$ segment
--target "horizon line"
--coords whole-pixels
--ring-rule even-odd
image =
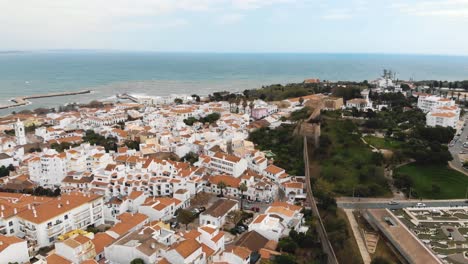
[[[396,55],[419,56],[433,56],[456,57],[468,57],[468,54],[453,54],[431,53],[409,53],[403,52],[399,53],[389,52],[328,52],[306,51],[190,51],[150,50],[138,50],[116,49],[24,49],[20,50],[8,49],[0,50],[0,55],[5,54],[25,53],[56,52],[83,52],[124,53],[146,53],[173,54],[177,53],[180,54],[299,54],[332,55]]]

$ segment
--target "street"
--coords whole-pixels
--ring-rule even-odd
[[[466,152],[468,156],[468,148],[465,148],[462,146],[464,142],[468,142],[467,138],[468,134],[468,129],[463,129],[467,127],[468,126],[466,126],[465,117],[461,117],[462,123],[460,127],[461,128],[457,128],[457,134],[460,133],[460,135],[453,146],[449,146],[449,150],[452,155],[453,159],[450,163],[454,168],[459,170],[461,171],[465,171],[465,170],[462,165],[463,165],[461,159],[460,161],[459,155],[461,151],[466,151]]]
[[[345,209],[381,209],[385,208],[392,209],[399,209],[409,207],[415,207],[417,203],[424,203],[426,207],[447,207],[468,206],[464,199],[463,200],[457,199],[459,200],[395,200],[396,204],[388,204],[392,199],[385,199],[363,198],[353,198],[341,198],[337,199],[337,203],[338,207]]]

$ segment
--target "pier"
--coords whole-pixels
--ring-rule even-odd
[[[30,99],[35,99],[53,97],[70,96],[84,94],[91,93],[91,90],[81,90],[83,91],[69,92],[51,93],[47,94],[43,94],[26,96],[17,97],[10,100],[14,103],[13,104],[5,105],[0,105],[0,109],[4,109],[17,107],[27,105],[31,102],[27,100]]]
[[[125,93],[121,94],[117,94],[117,96],[116,97],[120,99],[129,100],[134,102],[137,103],[139,102],[138,98],[135,97],[129,94]]]

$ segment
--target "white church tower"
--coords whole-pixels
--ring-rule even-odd
[[[18,118],[17,121],[14,126],[15,130],[16,141],[17,145],[23,145],[27,144],[25,133],[24,124]]]

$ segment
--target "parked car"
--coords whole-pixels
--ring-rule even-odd
[[[180,224],[176,221],[175,221],[170,224],[171,228],[177,228],[179,225]]]
[[[387,203],[390,205],[398,205],[399,203],[395,201],[392,200]]]
[[[202,207],[204,206],[198,208],[199,212],[203,212],[206,211],[206,207]]]
[[[423,203],[419,202],[416,204],[416,207],[425,207],[427,206]]]

